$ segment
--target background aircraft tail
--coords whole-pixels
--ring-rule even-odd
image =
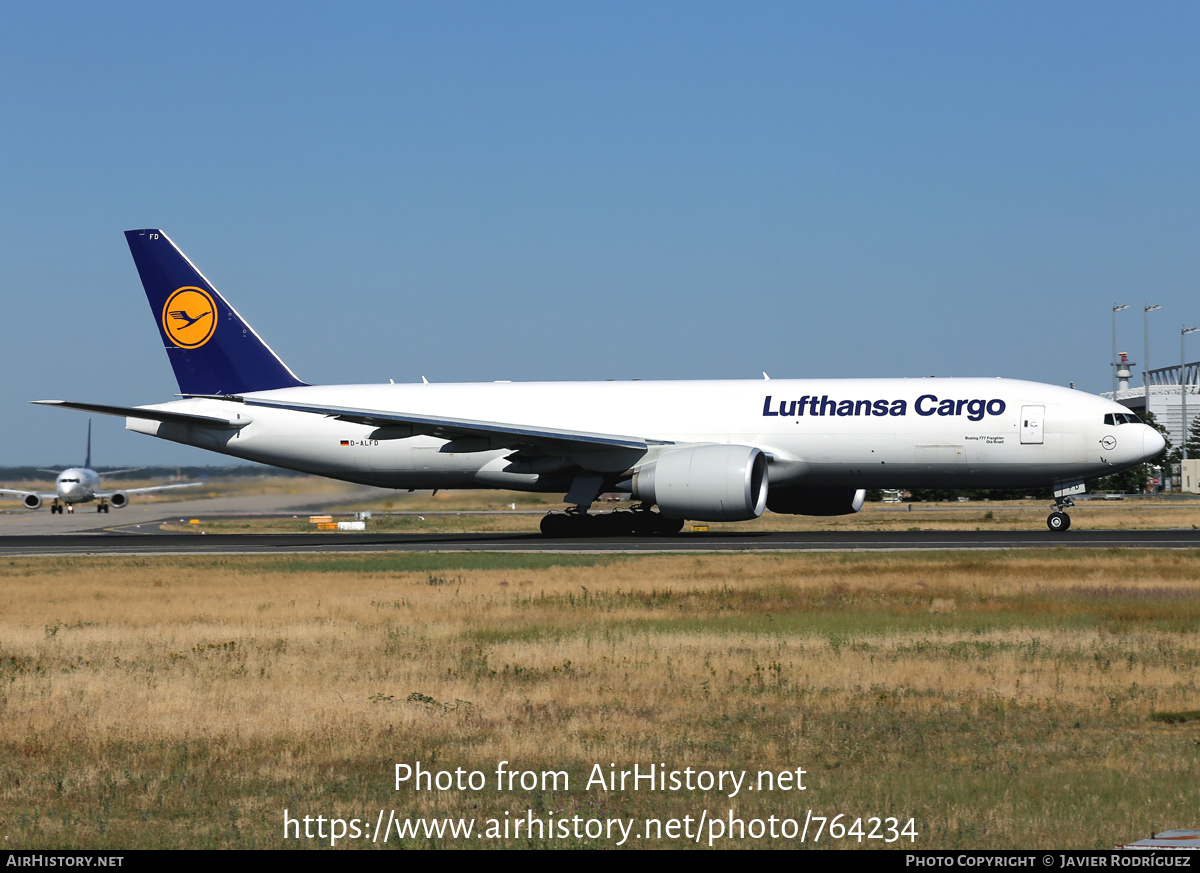
[[[182,394],[202,395],[233,394],[304,385],[166,235],[158,229],[126,230],[126,237]]]

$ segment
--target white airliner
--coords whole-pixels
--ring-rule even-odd
[[[32,510],[40,509],[44,501],[51,500],[50,510],[52,514],[74,513],[76,504],[97,501],[97,512],[108,513],[110,505],[121,509],[129,503],[129,495],[186,487],[193,487],[200,483],[186,483],[111,491],[100,491],[100,474],[91,468],[91,424],[89,420],[86,457],[83,466],[69,468],[60,472],[44,471],[56,473],[55,492],[41,492],[0,489],[0,495],[20,497],[25,507]],[[108,475],[130,472],[134,470],[109,471]]]
[[[788,514],[835,515],[859,511],[867,488],[1054,488],[1056,502],[1047,524],[1054,532],[1068,529],[1071,496],[1084,490],[1084,480],[1115,473],[1158,455],[1165,446],[1161,435],[1114,402],[1063,387],[1003,379],[817,379],[732,381],[310,385],[297,378],[163,232],[149,228],[125,233],[179,385],[181,400],[135,408],[60,401],[35,402],[125,417],[127,429],[237,457],[353,482],[400,489],[494,488],[565,493],[570,510],[545,517],[543,533],[678,533],[685,519],[736,521],[757,518],[765,509]],[[631,513],[587,514],[600,492],[627,491],[639,503]]]

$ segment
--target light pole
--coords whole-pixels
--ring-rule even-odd
[[[1187,460],[1187,443],[1188,431],[1186,398],[1187,394],[1186,359],[1184,351],[1184,341],[1187,334],[1200,330],[1200,328],[1184,326],[1181,330],[1181,371],[1180,375],[1182,426],[1183,431],[1181,455],[1181,460]]]
[[[1150,385],[1149,380],[1150,364],[1150,360],[1148,348],[1148,314],[1161,308],[1159,305],[1144,305],[1144,331],[1145,351],[1143,371],[1143,376],[1145,388],[1145,405],[1144,412],[1150,413]]]
[[[1114,304],[1112,308],[1112,345],[1113,343],[1112,356],[1113,390],[1113,399],[1116,400],[1117,380],[1116,373],[1118,364],[1117,361],[1116,327],[1115,316],[1117,312],[1128,309],[1128,305],[1122,305]]]

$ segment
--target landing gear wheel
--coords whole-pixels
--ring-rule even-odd
[[[656,534],[658,531],[658,526],[659,514],[646,510],[636,510],[631,513],[633,517],[632,524],[633,533],[640,536],[647,536]]]
[[[1056,511],[1049,515],[1047,522],[1048,528],[1053,532],[1059,533],[1067,531],[1070,526],[1070,517],[1067,513]]]
[[[685,523],[684,519],[667,517],[660,514],[658,520],[657,528],[656,532],[661,535],[673,535],[681,532]]]
[[[680,532],[684,525],[684,520],[664,516],[660,513],[636,508],[628,515],[632,515],[632,532],[637,535],[648,536],[656,536],[672,535]]]
[[[552,537],[570,536],[574,527],[571,518],[564,513],[555,512],[545,515],[540,523],[540,530],[544,536]]]
[[[633,517],[634,513],[627,511],[615,511],[610,513],[605,513],[591,516],[594,535],[599,536],[627,536],[634,531],[635,521]]]

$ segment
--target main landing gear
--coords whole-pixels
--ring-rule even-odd
[[[1070,498],[1059,497],[1054,505],[1054,511],[1048,516],[1047,524],[1050,531],[1058,533],[1067,531],[1070,527],[1071,522],[1070,517],[1064,510],[1074,506],[1074,501]]]
[[[616,511],[608,513],[590,514],[578,507],[562,512],[551,512],[542,519],[540,526],[542,534],[549,537],[594,537],[640,535],[672,535],[680,532],[685,524],[683,519],[671,518],[652,511],[643,504],[628,511]]]
[[[109,505],[107,501],[101,500],[97,506],[97,513],[109,513]]]

